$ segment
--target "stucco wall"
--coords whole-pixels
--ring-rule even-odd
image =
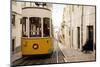
[[[85,43],[87,38],[87,26],[92,25],[93,25],[93,29],[94,31],[93,32],[94,36],[93,34],[94,40],[94,44],[95,42],[95,23],[96,25],[95,20],[95,6],[86,6],[72,5],[67,5],[64,9],[63,18],[63,22],[61,22],[65,24],[64,30],[67,32],[61,32],[64,33],[65,37],[66,47],[67,47],[71,48],[68,46],[72,46],[72,48],[77,49],[78,49],[78,43],[77,42],[78,38],[77,27],[80,27],[80,45],[80,49],[82,49],[82,47]],[[82,21],[83,19],[83,35],[82,37],[81,34],[82,34],[81,30],[82,26],[81,27]],[[70,31],[71,35],[70,37],[68,33],[68,32]],[[81,40],[83,36],[83,45],[81,41]],[[83,7],[83,11],[82,10]],[[83,16],[82,15],[83,12]]]

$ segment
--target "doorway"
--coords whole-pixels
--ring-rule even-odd
[[[80,49],[80,27],[77,27],[77,39],[78,49]]]
[[[93,50],[93,40],[94,42],[93,37],[93,26],[87,26],[87,38],[89,42],[88,47],[89,45],[90,50],[94,51]]]
[[[12,52],[14,52],[15,44],[15,39],[12,39]]]

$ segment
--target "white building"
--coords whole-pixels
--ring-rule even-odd
[[[14,1],[16,0],[12,0],[12,6],[11,19],[12,17],[11,24],[12,29],[11,27],[12,31],[12,42],[11,49],[12,57],[12,61],[13,61],[21,57],[21,55],[16,56],[18,55],[15,54],[21,51],[21,44],[22,30],[22,23],[21,25],[22,12],[21,3],[17,2]]]
[[[85,45],[85,44],[87,40],[88,39],[92,39],[93,41],[93,50],[95,47],[95,43],[96,45],[95,40],[95,26],[96,22],[95,15],[95,6],[89,6],[75,5],[66,5],[66,7],[64,9],[63,18],[62,27],[64,31],[61,33],[65,34],[62,36],[64,36],[64,40],[66,47],[70,48],[79,49],[81,50],[83,45]]]

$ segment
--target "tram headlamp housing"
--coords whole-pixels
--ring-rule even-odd
[[[32,48],[33,46],[33,49],[38,49],[39,48],[38,44],[33,44]]]

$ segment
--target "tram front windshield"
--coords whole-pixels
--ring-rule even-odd
[[[50,18],[46,18],[45,16],[45,18],[35,17],[31,17],[28,19],[27,17],[23,17],[22,31],[22,36],[25,37],[29,36],[30,37],[49,37],[50,35]],[[43,20],[42,21],[42,19],[43,19]],[[30,21],[27,21],[28,20]],[[29,23],[29,24],[28,25],[28,23]]]
[[[30,37],[41,37],[41,18],[37,17],[32,17],[28,20],[30,20]]]

